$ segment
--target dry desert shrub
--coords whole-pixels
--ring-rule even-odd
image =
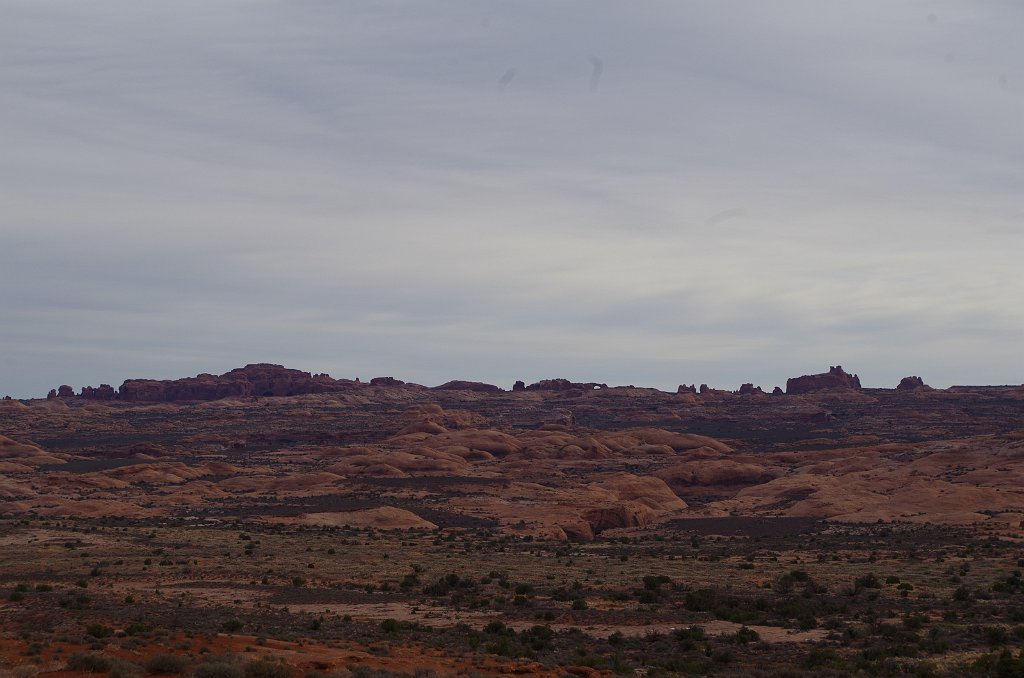
[[[192,674],[194,678],[246,678],[245,670],[240,665],[225,661],[217,661],[202,664],[196,667]]]
[[[184,673],[190,664],[189,660],[185,657],[177,655],[172,655],[162,654],[160,655],[155,655],[146,662],[145,667],[146,673],[156,675],[176,675]]]

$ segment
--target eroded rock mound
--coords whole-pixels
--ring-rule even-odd
[[[841,389],[860,389],[861,385],[858,375],[845,372],[841,366],[832,366],[827,373],[808,375],[787,379],[786,394],[803,394],[826,390]]]
[[[897,390],[913,390],[923,388],[931,388],[926,385],[921,377],[917,376],[909,376],[903,378],[897,386]]]

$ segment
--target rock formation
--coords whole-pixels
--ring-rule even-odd
[[[525,386],[525,390],[534,391],[559,391],[582,390],[593,390],[599,388],[605,389],[608,388],[607,384],[592,382],[572,382],[563,378],[557,378],[553,379],[545,379],[529,385]]]
[[[286,396],[343,391],[354,387],[358,382],[347,380],[336,380],[325,374],[314,374],[273,364],[259,363],[232,370],[222,375],[200,374],[196,376],[173,380],[130,379],[125,381],[117,391],[116,399],[131,402],[167,402],[216,400],[227,397]],[[85,387],[81,396],[90,399],[109,400],[112,389],[108,384],[97,388]],[[63,385],[57,392],[57,397],[65,397]],[[72,390],[67,396],[74,395]]]
[[[389,376],[384,376],[380,377],[375,377],[370,380],[370,385],[375,386],[400,386],[405,385],[406,382],[394,378]]]
[[[476,391],[477,392],[501,392],[503,389],[495,385],[479,382],[457,380],[453,380],[433,388],[437,390]]]
[[[851,375],[844,371],[841,366],[832,366],[827,373],[808,375],[787,379],[786,394],[802,394],[835,389],[861,389],[861,384],[857,374]]]
[[[110,384],[102,384],[96,388],[89,386],[82,387],[81,397],[93,400],[113,400],[117,398],[117,393]]]
[[[912,390],[922,388],[930,388],[924,383],[922,378],[918,376],[909,376],[903,378],[897,386],[897,390]]]

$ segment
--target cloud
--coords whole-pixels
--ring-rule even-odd
[[[791,0],[770,7],[753,3],[472,3],[182,2],[160,5],[108,1],[35,3],[8,2],[0,32],[0,178],[1,392],[38,396],[60,381],[83,383],[223,370],[258,359],[364,378],[377,371],[434,384],[456,377],[505,381],[558,375],[671,387],[683,379],[728,386],[755,378],[776,382],[838,362],[883,386],[912,371],[935,383],[1024,380],[1013,339],[1024,330],[1019,269],[1024,142],[1020,134],[1024,53],[1011,29],[1021,10],[1011,3],[863,3],[843,7]]]

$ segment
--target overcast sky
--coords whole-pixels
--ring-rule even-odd
[[[347,378],[391,375],[431,386],[457,377],[500,384],[554,377],[673,388],[680,383],[784,385],[786,378],[842,365],[871,386],[890,386],[913,373],[934,386],[1024,382],[1024,40],[1024,2],[858,1],[475,2],[0,0],[0,394],[37,398],[56,385],[114,384],[131,377],[174,378],[266,361]]]

